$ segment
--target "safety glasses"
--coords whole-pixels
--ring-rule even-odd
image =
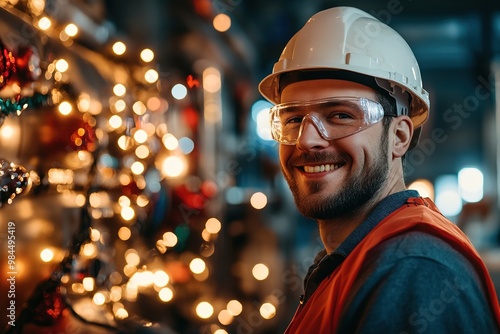
[[[380,103],[367,98],[357,97],[335,97],[330,98],[300,102],[295,102],[285,103],[273,106],[270,110],[271,130],[273,138],[280,143],[288,145],[295,145],[302,132],[307,121],[310,121],[325,140],[339,139],[353,134],[381,121],[384,116],[384,110]]]

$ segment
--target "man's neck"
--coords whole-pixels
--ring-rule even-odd
[[[335,218],[326,220],[318,220],[319,231],[322,242],[328,254],[336,250],[341,243],[367,218],[369,214],[378,203],[388,196],[392,194],[406,189],[403,183],[394,183],[384,192],[380,194],[370,202],[366,204],[364,208],[359,208],[357,213],[353,213],[352,216]]]
[[[354,217],[348,221],[339,219],[331,220],[318,220],[318,223],[320,236],[326,251],[329,254],[336,250],[341,243],[361,224],[363,220],[359,217]]]

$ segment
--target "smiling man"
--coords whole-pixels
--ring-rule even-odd
[[[273,70],[259,85],[260,93],[276,105],[270,110],[272,137],[280,143],[280,160],[282,171],[293,194],[298,210],[304,215],[317,221],[324,249],[316,258],[304,281],[304,293],[286,333],[497,333],[500,320],[500,310],[494,286],[483,262],[467,238],[454,224],[443,217],[430,199],[420,197],[416,191],[406,189],[402,164],[406,152],[417,144],[421,128],[429,114],[429,95],[423,88],[418,64],[409,46],[397,32],[363,11],[348,7],[338,7],[316,13],[287,44]]]

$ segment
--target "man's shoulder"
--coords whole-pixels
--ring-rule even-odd
[[[372,250],[368,257],[370,262],[375,262],[379,265],[387,265],[399,263],[402,261],[411,261],[415,263],[421,262],[424,263],[434,262],[455,271],[470,270],[473,266],[469,259],[455,248],[453,244],[439,236],[427,232],[416,230],[409,230],[388,239],[381,243]]]
[[[417,230],[410,230],[386,240],[370,250],[349,293],[340,326],[342,332],[355,332],[372,333],[374,328],[389,326],[388,332],[412,332],[497,333],[496,324],[481,280],[471,261],[446,240],[437,235]]]

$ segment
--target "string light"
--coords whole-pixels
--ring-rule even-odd
[[[125,135],[122,135],[118,140],[118,145],[121,149],[125,151],[128,150],[133,147],[134,143],[133,139],[129,136]]]
[[[211,219],[208,219],[205,225],[206,230],[210,233],[213,234],[217,234],[221,229],[222,225],[220,221],[218,219],[214,218],[209,218]]]
[[[147,49],[142,50],[140,54],[141,59],[145,62],[149,63],[150,62],[154,59],[154,53],[151,49],[145,48]]]
[[[150,69],[145,72],[144,79],[149,83],[154,83],[158,80],[159,76],[159,75],[157,71],[153,69]]]
[[[119,319],[124,319],[128,317],[128,312],[123,308],[119,308],[115,313],[116,318]]]
[[[69,66],[68,62],[64,59],[60,59],[56,61],[55,66],[56,70],[62,73],[66,72],[68,70]]]
[[[141,145],[136,148],[135,153],[138,158],[143,159],[147,158],[149,156],[150,152],[149,148],[145,145]]]
[[[251,206],[255,208],[256,209],[263,209],[267,204],[267,197],[264,193],[260,192],[256,192],[251,196],[250,201]]]
[[[259,263],[255,265],[252,270],[252,274],[256,280],[263,280],[267,278],[269,274],[269,269],[265,264]]]
[[[123,219],[128,222],[135,218],[135,211],[130,207],[123,207],[121,210],[120,214]]]
[[[130,239],[131,235],[131,232],[129,228],[127,227],[121,227],[118,231],[118,236],[121,240],[125,241]]]
[[[122,84],[117,84],[113,87],[113,91],[115,95],[120,97],[125,95],[127,90],[126,91],[126,87]]]
[[[91,228],[91,231],[90,236],[91,240],[95,242],[99,241],[99,240],[101,236],[101,235],[100,231],[94,228]]]
[[[104,294],[102,292],[99,292],[95,293],[92,300],[93,300],[94,304],[99,305],[104,305],[105,301],[106,303],[106,298]]]
[[[180,176],[186,172],[186,163],[181,157],[177,156],[169,156],[163,161],[162,168],[162,172],[165,176],[173,178],[175,177],[179,177]]]
[[[229,312],[228,310],[224,309],[219,312],[218,317],[219,322],[223,325],[227,325],[231,324],[234,318]]]
[[[93,291],[95,287],[95,281],[93,277],[85,277],[84,279],[83,277],[82,283],[84,290],[89,291]]]
[[[134,113],[138,115],[143,115],[146,113],[147,109],[143,102],[140,101],[136,101],[133,105],[132,110],[133,108]]]
[[[148,136],[146,132],[142,129],[137,129],[139,130],[135,131],[134,136],[133,136],[135,141],[138,143],[142,144],[146,142],[148,138]]]
[[[123,123],[123,121],[121,117],[117,115],[114,115],[109,118],[108,123],[112,129],[117,129],[121,127]]]
[[[189,267],[192,272],[196,274],[200,274],[205,270],[206,266],[205,262],[201,259],[199,258],[195,258],[190,262]]]
[[[141,194],[137,197],[136,204],[140,207],[144,207],[148,205],[149,204],[149,200],[147,196]]]
[[[117,302],[122,299],[122,291],[121,287],[117,286],[112,286],[114,287],[111,287],[109,296],[110,300],[110,301]],[[121,307],[123,307],[122,305]]]
[[[138,175],[142,174],[145,170],[145,168],[144,164],[138,161],[137,161],[132,164],[131,168],[130,168],[133,174]]]
[[[140,261],[140,257],[136,249],[128,249],[125,253],[125,259],[128,265],[133,266],[135,266],[139,265]]]
[[[196,306],[196,313],[199,317],[203,319],[207,319],[211,317],[213,315],[214,309],[212,305],[208,302],[205,301],[201,302]]]
[[[38,22],[38,27],[42,30],[44,31],[49,29],[50,28],[52,24],[51,20],[47,17],[43,16],[45,17],[41,17]]]
[[[163,234],[163,239],[165,246],[169,247],[173,247],[177,244],[178,240],[177,236],[172,232],[167,232]]]
[[[72,291],[76,293],[77,294],[81,294],[85,293],[85,291],[84,287],[82,283],[73,283],[71,286]]]
[[[94,243],[88,243],[84,244],[81,250],[81,253],[82,257],[89,259],[94,258],[97,256],[97,248]]]
[[[151,97],[147,100],[147,108],[153,111],[159,111],[161,107],[162,102],[161,99],[155,96]]]
[[[78,98],[77,105],[78,109],[83,112],[85,112],[90,111],[91,101],[89,94],[85,93],[82,93]]]
[[[164,287],[169,283],[170,279],[169,275],[165,272],[161,270],[159,270],[154,273],[154,284],[158,287]]]
[[[53,260],[54,256],[54,252],[49,248],[44,248],[40,253],[40,257],[43,262],[49,262]]]
[[[264,319],[269,319],[273,318],[276,314],[276,310],[275,306],[270,303],[265,303],[260,307],[259,311],[261,315]]]
[[[243,305],[237,300],[230,300],[227,305],[226,307],[229,313],[233,316],[237,316],[241,314],[243,310]]]
[[[71,104],[69,102],[65,101],[64,101],[59,104],[58,109],[59,113],[66,116],[67,115],[68,115],[72,112],[73,108]]]
[[[127,106],[126,102],[124,100],[120,99],[117,99],[113,105],[114,111],[115,111],[119,113],[125,110]],[[126,90],[124,90],[120,87],[118,87],[117,90],[119,94],[125,94]]]
[[[173,292],[170,288],[166,287],[167,288],[162,288],[159,292],[159,298],[164,302],[169,302],[173,297]]]
[[[178,145],[178,140],[172,134],[168,133],[162,137],[162,143],[164,144],[165,148],[169,150],[173,150],[177,149]]]
[[[213,67],[206,68],[203,74],[203,89],[212,94],[217,92],[220,91],[221,87],[221,74],[219,70]]]
[[[31,12],[36,16],[40,15],[42,14],[44,10],[46,5],[46,1],[44,0],[31,0],[29,1],[28,2],[28,6]]]
[[[67,25],[64,30],[67,35],[71,37],[73,37],[77,35],[79,30],[78,31],[78,27],[75,24],[71,23]]]
[[[221,14],[216,15],[213,20],[213,25],[216,30],[220,32],[224,32],[228,30],[231,26],[231,20],[229,16],[223,13],[219,13]]]
[[[126,51],[126,46],[123,42],[119,41],[118,41],[114,43],[112,47],[113,52],[117,55],[123,55]]]

